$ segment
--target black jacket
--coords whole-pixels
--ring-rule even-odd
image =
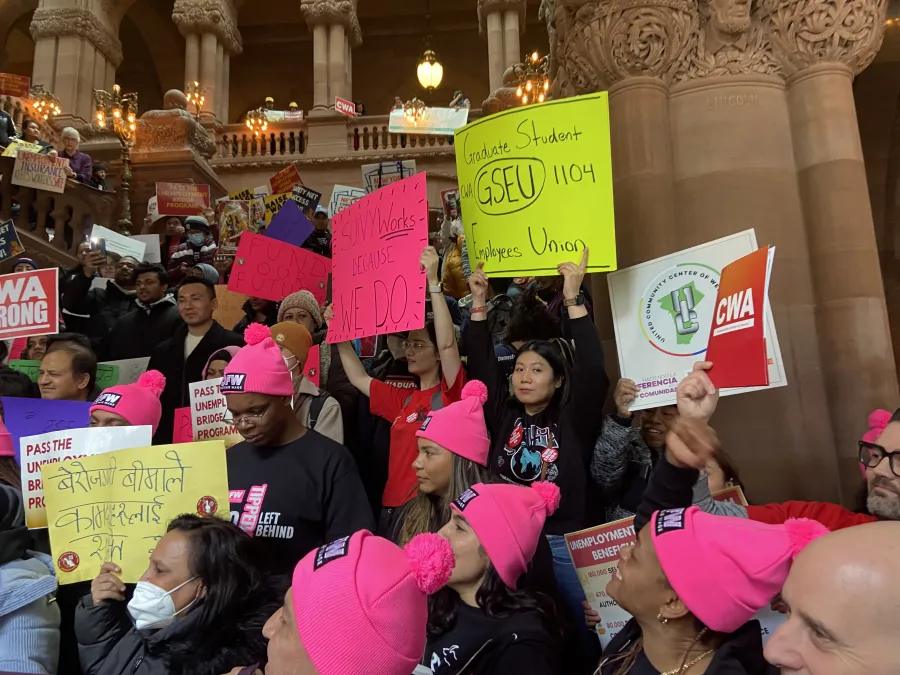
[[[778,675],[779,669],[768,664],[764,659],[760,623],[752,619],[727,637],[726,641],[718,648],[705,672],[705,675]],[[641,635],[641,630],[635,619],[631,619],[613,639],[604,651],[604,657],[601,663],[600,675],[613,675],[621,665],[620,661],[610,659],[615,655],[628,649]]]
[[[203,380],[202,372],[210,357],[217,351],[228,346],[244,346],[242,337],[225,329],[221,325],[214,321],[210,329],[188,358],[184,359],[184,344],[189,328],[183,324],[177,328],[173,336],[154,349],[147,370],[159,370],[166,378],[166,386],[161,396],[162,416],[153,444],[159,445],[171,443],[174,423],[174,409],[189,406],[189,384]]]
[[[74,627],[78,643],[79,658],[85,675],[221,675],[229,673],[233,668],[263,662],[266,656],[266,641],[262,634],[262,627],[282,603],[270,592],[261,592],[243,607],[232,611],[228,617],[217,617],[215,624],[204,628],[198,626],[197,614],[192,612],[163,629],[140,631],[133,627],[124,602],[105,601],[95,606],[90,595],[82,598],[76,610]]]
[[[120,318],[138,308],[134,293],[122,290],[115,282],[109,281],[106,288],[91,288],[93,280],[82,273],[69,278],[63,294],[62,308],[73,314],[91,317],[87,334],[97,346],[110,332]]]
[[[102,360],[109,361],[151,356],[155,348],[173,335],[177,328],[183,325],[175,299],[167,293],[161,300],[148,306],[136,300],[137,309],[119,319],[101,344],[100,353]]]
[[[17,130],[14,122],[10,115],[4,111],[0,110],[0,147],[4,148],[9,145],[11,139],[17,135]]]
[[[596,329],[589,316],[570,321],[575,342],[575,365],[570,374],[568,399],[560,405],[553,403],[539,415],[529,416],[520,402],[509,394],[509,384],[498,367],[488,321],[473,321],[466,332],[469,378],[483,381],[488,388],[488,400],[484,408],[485,420],[492,440],[488,468],[505,481],[527,486],[537,480],[554,482],[561,490],[560,508],[545,523],[544,534],[562,535],[582,529],[585,525],[588,500],[588,467],[593,447],[602,425],[602,408],[609,386],[609,379],[605,371],[603,351]]]
[[[249,298],[242,307],[245,314],[242,318],[231,330],[241,336],[251,323],[257,322],[255,310],[251,307]],[[264,325],[270,327],[278,323],[277,315],[278,317],[279,304],[271,301],[265,310],[266,318]]]

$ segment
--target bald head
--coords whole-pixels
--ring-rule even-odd
[[[767,660],[781,669],[783,675],[895,675],[900,672],[900,652],[896,641],[900,633],[900,581],[897,574],[897,564],[900,559],[900,522],[883,521],[836,531],[811,543],[797,558],[784,587],[783,598],[790,611],[789,620],[780,627],[766,645],[765,652]]]

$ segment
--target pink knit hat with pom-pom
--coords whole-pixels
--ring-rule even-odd
[[[427,598],[447,583],[454,565],[454,556],[450,544],[436,534],[422,534],[412,539],[404,549],[387,540],[363,530],[312,551],[297,564],[293,573],[292,587],[294,615],[300,639],[318,675],[342,675],[359,672],[375,675],[409,675],[419,662],[425,649],[428,612]]]
[[[140,375],[136,383],[124,385],[118,385],[105,389],[90,408],[90,413],[100,410],[112,413],[121,417],[132,426],[139,426],[150,425],[155,435],[162,413],[162,408],[160,402],[160,396],[166,386],[166,379],[159,371],[151,370]]]
[[[707,514],[696,507],[662,510],[655,513],[648,525],[658,560],[669,583],[690,612],[711,630],[726,633],[734,632],[762,609],[781,591],[794,559],[806,545],[830,530],[816,521],[805,519],[789,519],[779,526],[746,519]]]
[[[516,589],[519,577],[523,574],[534,555],[547,517],[556,511],[560,502],[560,490],[554,483],[538,481],[527,487],[509,484],[475,484],[451,503],[451,509],[463,516],[472,528],[500,577],[509,588]]]
[[[247,346],[240,349],[225,369],[220,386],[221,394],[256,393],[271,396],[293,396],[294,392],[292,379],[279,347],[271,338],[269,328],[259,323],[251,323],[243,334]]]
[[[461,400],[438,410],[430,411],[415,436],[431,441],[453,453],[483,466],[487,466],[490,444],[483,409],[488,397],[487,387],[479,380],[472,380],[465,385],[461,393]]]
[[[869,415],[867,420],[869,429],[861,438],[862,442],[874,443],[877,441],[892,418],[892,413],[882,409],[876,409]],[[866,474],[866,467],[864,463],[860,462],[860,469],[864,478]]]

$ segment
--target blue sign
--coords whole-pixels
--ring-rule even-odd
[[[19,239],[12,220],[8,220],[0,225],[0,262],[4,261],[12,257],[16,257],[20,255],[25,251]]]
[[[20,438],[46,433],[78,428],[89,427],[91,402],[69,401],[28,398],[0,397],[6,427],[12,438],[17,460],[21,463]]]

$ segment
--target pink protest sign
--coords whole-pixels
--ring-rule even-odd
[[[173,444],[185,443],[189,443],[193,442],[192,416],[190,407],[174,409]]]
[[[419,265],[420,256],[427,243],[427,227],[428,211],[425,174],[421,173],[375,191],[343,210],[332,219],[333,241],[332,278],[332,295],[334,319],[329,326],[327,342],[334,343],[367,336],[419,329],[425,324],[425,276]]]
[[[320,345],[314,345],[309,349],[306,361],[304,365],[304,377],[319,389],[320,385]]]
[[[329,275],[333,261],[291,244],[246,231],[241,237],[227,289],[233,292],[279,302],[292,293],[305,289],[313,293],[320,305],[325,303]]]

